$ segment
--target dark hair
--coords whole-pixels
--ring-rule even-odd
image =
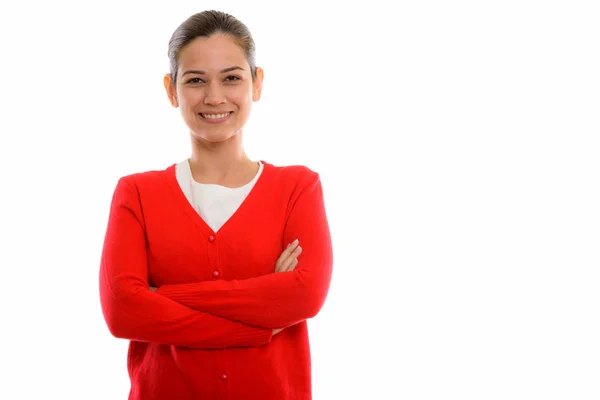
[[[252,74],[253,79],[256,75],[255,44],[250,32],[246,25],[231,15],[220,11],[208,10],[193,15],[183,22],[174,32],[169,40],[168,55],[170,63],[170,72],[174,84],[176,82],[179,63],[179,54],[185,46],[198,37],[209,37],[215,34],[220,33],[230,35],[244,52]]]

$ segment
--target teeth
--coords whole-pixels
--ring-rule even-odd
[[[203,114],[201,112],[201,116],[208,119],[218,119],[227,117],[229,114],[230,113],[216,114],[209,114],[211,115]]]

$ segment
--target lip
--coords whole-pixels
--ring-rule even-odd
[[[233,113],[233,111],[223,111],[221,112],[206,112],[198,113],[198,114],[203,121],[209,124],[218,124],[228,120],[231,116]],[[227,117],[222,118],[214,119],[216,118],[211,118],[211,119],[203,117],[201,114],[208,115],[215,115],[222,114],[224,113],[228,113]]]

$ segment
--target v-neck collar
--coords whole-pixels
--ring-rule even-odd
[[[177,164],[173,164],[167,168],[168,181],[178,205],[184,213],[188,215],[195,224],[207,238],[216,236],[228,228],[236,219],[240,218],[240,214],[247,213],[246,209],[250,209],[258,196],[256,192],[260,190],[265,180],[265,175],[269,174],[271,165],[263,160],[259,160],[263,165],[263,170],[246,197],[237,209],[224,223],[219,229],[215,232],[200,215],[188,199],[187,193],[190,189],[191,185],[186,183],[182,189],[177,179],[176,170]],[[190,179],[189,183],[191,183],[191,174],[185,178]]]

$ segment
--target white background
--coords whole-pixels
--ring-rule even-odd
[[[600,235],[600,122],[600,14],[592,1],[437,1],[340,3],[329,1],[271,4],[266,2],[224,1],[124,2],[2,2],[0,9],[1,105],[0,128],[1,198],[1,370],[0,399],[126,399],[129,386],[126,370],[126,341],[112,338],[101,315],[98,292],[99,259],[113,189],[119,176],[149,169],[162,169],[189,156],[189,137],[178,111],[169,105],[162,86],[162,75],[168,71],[167,42],[175,27],[192,13],[212,8],[230,12],[248,25],[257,43],[257,61],[266,71],[263,98],[256,104],[244,137],[249,156],[278,164],[305,164],[322,175],[335,250],[334,278],[323,312],[310,322],[315,400],[359,399],[527,399],[600,399],[599,245]]]

